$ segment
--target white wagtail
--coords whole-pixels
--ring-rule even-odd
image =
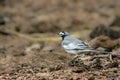
[[[76,55],[82,52],[91,52],[102,53],[107,54],[105,53],[109,54],[108,53],[110,54],[110,58],[112,61],[111,52],[106,52],[94,49],[95,48],[90,47],[84,42],[83,41],[78,39],[71,36],[70,35],[68,32],[61,31],[63,32],[59,32],[59,34],[62,38],[61,46],[62,44],[62,46],[65,50],[67,52],[71,54],[76,54]]]

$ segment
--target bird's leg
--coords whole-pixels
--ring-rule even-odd
[[[110,61],[114,62],[113,61],[111,52],[109,55]]]

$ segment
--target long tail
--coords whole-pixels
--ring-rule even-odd
[[[108,52],[99,50],[92,50],[90,51],[102,54],[112,54],[112,52]]]
[[[108,54],[110,59],[110,61],[114,62],[113,61],[112,56],[112,52],[109,52],[98,50],[91,48],[87,48],[89,49],[85,49],[85,50],[81,52],[93,52],[101,54]]]
[[[112,52],[108,52],[99,50],[97,50],[93,48],[89,48],[84,51],[93,52],[94,52],[102,54],[112,54]]]
[[[112,52],[108,52],[97,50],[92,50],[92,51],[102,54],[109,54],[109,57],[110,61],[114,62],[113,61],[112,56]]]

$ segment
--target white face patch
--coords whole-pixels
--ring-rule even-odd
[[[62,32],[59,33],[60,37],[61,36],[65,34]]]

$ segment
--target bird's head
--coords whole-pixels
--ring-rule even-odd
[[[59,32],[59,34],[57,35],[59,35],[63,38],[70,35],[68,32],[62,31],[63,32]]]

